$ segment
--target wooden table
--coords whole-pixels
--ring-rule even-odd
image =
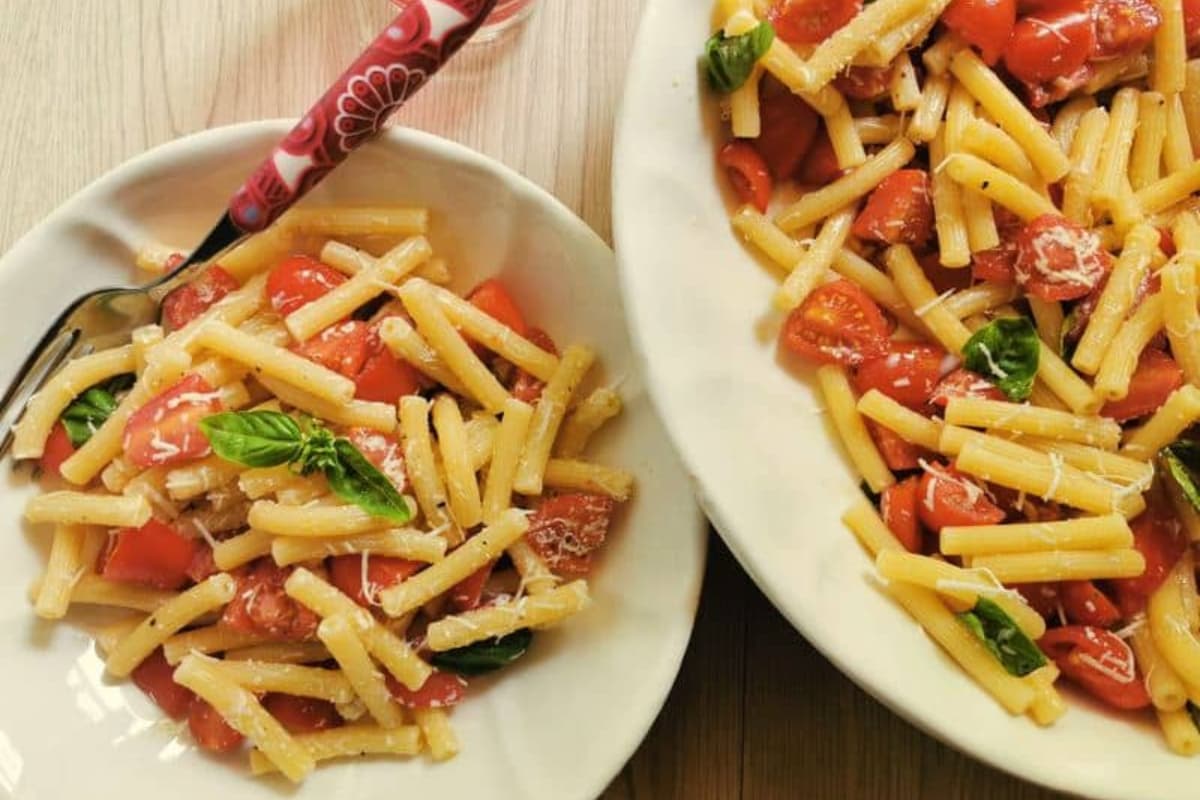
[[[0,248],[6,249],[16,238],[93,177],[147,148],[197,130],[244,120],[298,115],[394,12],[383,0],[0,0],[0,107],[10,110],[0,134],[0,196],[5,198],[0,224]],[[714,535],[699,620],[678,683],[644,744],[603,796],[611,800],[823,798],[972,798],[984,800],[1048,798],[1053,796],[975,763],[913,729],[853,686],[797,635],[754,587]],[[499,45],[470,49],[400,115],[403,122],[465,143],[514,167],[554,193],[607,239],[610,232],[610,157],[613,121],[641,0],[542,0],[543,6],[520,34]]]

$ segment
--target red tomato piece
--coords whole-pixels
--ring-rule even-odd
[[[219,393],[201,375],[190,373],[170,388],[153,398],[130,416],[124,429],[123,444],[126,458],[134,465],[143,468],[172,465],[206,456],[211,450],[209,443],[199,427],[200,420],[223,410]]]
[[[1094,696],[1115,708],[1129,710],[1144,708],[1150,705],[1150,700],[1130,647],[1121,639],[1103,628],[1081,625],[1071,625],[1048,630],[1038,642],[1039,647],[1054,661],[1062,672]]]
[[[926,404],[939,381],[947,353],[938,346],[908,342],[889,342],[887,354],[863,362],[858,368],[854,377],[854,384],[860,394],[876,389],[909,408],[918,409]]]
[[[970,287],[973,281],[971,271],[966,269],[958,268],[949,268],[941,265],[939,253],[935,250],[917,256],[917,260],[926,276],[939,294],[952,290],[957,291]]]
[[[1088,83],[1095,76],[1095,66],[1090,61],[1069,74],[1055,78],[1047,83],[1037,84],[1024,84],[1027,91],[1027,98],[1031,111],[1045,116],[1045,107],[1051,104],[1063,100]],[[1051,184],[1047,189],[1056,205],[1061,204],[1059,184]]]
[[[1015,270],[1016,250],[1015,243],[1002,243],[996,247],[976,252],[972,256],[972,275],[976,280],[1000,284],[1013,284],[1016,280]]]
[[[178,330],[201,315],[210,307],[239,286],[238,280],[218,265],[211,265],[191,282],[172,291],[162,301],[162,321],[169,330]]]
[[[357,554],[332,557],[329,563],[330,580],[335,586],[361,606],[368,607],[379,604],[378,596],[380,592],[408,578],[426,565],[421,562],[395,557]],[[364,587],[364,570],[366,575],[366,584]]]
[[[117,531],[109,547],[102,571],[103,577],[116,581],[142,584],[162,589],[178,589],[189,581],[188,572],[199,545],[198,541],[186,537],[170,526],[154,518],[139,528],[127,528]]]
[[[816,288],[788,317],[780,334],[780,343],[787,350],[816,363],[834,363],[856,366],[869,359],[885,355],[888,347],[888,324],[877,304],[857,285],[847,280],[840,279]]]
[[[519,307],[500,279],[492,278],[479,284],[467,296],[467,300],[478,308],[505,325],[522,337],[527,336],[528,326]]]
[[[760,109],[761,131],[759,136],[751,142],[765,162],[774,180],[780,182],[792,177],[796,172],[814,140],[820,117],[810,106],[779,81],[768,75],[763,78],[760,84]]]
[[[972,275],[977,280],[1006,284],[1010,284],[1016,282],[1015,265],[1017,253],[1016,239],[1024,227],[1023,221],[1011,212],[999,205],[995,206],[995,219],[1001,243],[996,247],[972,254]]]
[[[1058,78],[1068,76],[1083,67],[1092,53],[1096,42],[1095,23],[1088,3],[1084,0],[1060,3],[1054,7],[1024,17],[1017,21],[1003,55],[1005,66],[1015,78],[1031,85],[1048,83]]]
[[[927,243],[933,231],[934,216],[929,175],[922,169],[902,169],[888,176],[874,189],[853,223],[852,234],[859,238],[891,245],[901,243],[919,247]]]
[[[387,685],[393,697],[403,706],[409,708],[439,708],[454,706],[465,697],[467,682],[461,677],[452,673],[435,670],[420,688],[414,691],[408,689],[393,678],[390,674],[386,676]]]
[[[1147,0],[1095,0],[1093,11],[1096,22],[1096,38],[1094,58],[1103,59],[1135,55],[1148,47],[1162,21],[1162,17],[1155,5]]]
[[[525,538],[551,570],[560,576],[573,578],[586,575],[591,567],[592,555],[605,542],[615,504],[612,498],[603,495],[584,493],[566,493],[544,499],[530,519],[530,524]]]
[[[296,255],[286,259],[276,266],[267,277],[266,292],[272,306],[281,316],[286,316],[314,300],[318,299],[347,280],[346,276],[321,262],[308,256]]]
[[[1036,218],[1026,225],[1017,238],[1016,279],[1029,293],[1047,301],[1076,299],[1087,295],[1105,279],[1113,265],[1112,256],[1104,249],[1095,233],[1059,215],[1047,214]]]
[[[355,398],[362,400],[395,404],[401,397],[419,392],[421,385],[421,374],[410,364],[396,357],[378,336],[378,326],[372,326],[368,352],[365,363],[354,377],[356,388]]]
[[[890,429],[867,418],[867,427],[888,468],[893,471],[904,471],[918,468],[922,450],[914,445],[906,441]]]
[[[524,370],[518,369],[515,374],[510,392],[514,398],[529,404],[536,403],[540,398],[546,383]],[[541,328],[531,328],[527,337],[529,341],[546,351],[558,355],[558,350],[553,340]]]
[[[891,65],[883,67],[852,66],[839,75],[834,81],[835,87],[845,95],[853,99],[868,101],[879,99],[888,92],[892,81],[893,69]]]
[[[946,375],[934,389],[929,398],[930,403],[945,408],[951,399],[963,397],[980,399],[1005,400],[1006,396],[991,381],[975,372],[962,368],[958,368]]]
[[[481,602],[484,589],[496,564],[493,560],[454,586],[450,591],[450,605],[454,610],[459,612],[471,610],[479,606]]]
[[[1121,620],[1121,614],[1116,605],[1090,580],[1063,581],[1059,585],[1059,593],[1066,616],[1072,623],[1107,628]]]
[[[1118,606],[1124,616],[1131,616],[1143,610],[1150,595],[1161,586],[1188,547],[1188,542],[1177,519],[1170,509],[1159,507],[1159,503],[1152,501],[1150,509],[1140,515],[1131,522],[1135,548],[1143,555],[1147,566],[1141,576],[1111,580],[1110,584],[1116,594]]]
[[[1171,393],[1184,383],[1183,371],[1169,354],[1159,349],[1146,349],[1141,354],[1137,368],[1131,379],[1128,393],[1125,398],[1107,402],[1100,411],[1101,415],[1123,422],[1152,413],[1162,406]]]
[[[341,375],[353,379],[358,375],[367,359],[370,347],[371,331],[369,326],[364,322],[356,320],[347,320],[329,326],[309,339],[291,346],[291,350],[301,356]]]
[[[1006,518],[1004,512],[990,500],[983,489],[970,478],[945,464],[934,463],[928,465],[920,479],[918,510],[920,520],[929,529],[939,533],[944,526],[967,526],[1000,523]]]
[[[1172,232],[1166,227],[1158,227],[1159,237],[1159,246],[1168,258],[1173,257],[1178,252],[1174,241]]]
[[[320,620],[313,612],[286,594],[284,584],[295,567],[278,567],[270,556],[266,556],[232,572],[237,584],[235,597],[226,607],[220,623],[240,632],[259,633],[293,641],[313,638]]]
[[[1196,51],[1200,49],[1200,0],[1183,0],[1183,11],[1186,42],[1189,55],[1195,55]]]
[[[888,528],[908,551],[918,553],[922,551],[922,534],[918,519],[919,477],[913,476],[884,489],[880,501],[880,513]]]
[[[810,148],[805,155],[796,173],[797,181],[806,186],[823,186],[841,177],[843,171],[840,167],[833,146],[823,123],[817,131]]]
[[[718,164],[725,169],[726,174],[741,202],[753,206],[762,213],[766,213],[773,189],[772,177],[765,161],[756,148],[746,140],[731,140],[722,147],[718,155]]]
[[[193,540],[196,546],[187,570],[188,579],[193,582],[198,583],[220,571],[216,567],[212,547],[206,542],[199,540]]]
[[[342,719],[333,704],[324,700],[277,693],[269,693],[262,700],[262,705],[289,733],[296,734],[310,733],[342,726]]]
[[[39,462],[39,466],[43,474],[60,477],[60,467],[75,451],[65,426],[61,421],[56,422],[44,446],[43,453]]]
[[[407,484],[407,478],[401,443],[396,437],[363,427],[353,427],[346,432],[346,436],[359,452],[388,478],[398,492],[404,492]]]
[[[190,690],[174,681],[173,675],[175,668],[166,661],[162,648],[158,647],[131,672],[132,681],[146,694],[172,719],[182,719],[188,712],[190,704],[195,696]]]
[[[1021,594],[1032,608],[1044,618],[1048,619],[1056,616],[1061,606],[1061,601],[1059,595],[1059,582],[1038,582],[1037,583],[1015,584],[1010,586]]]
[[[224,753],[230,752],[240,747],[244,737],[229,725],[215,708],[199,697],[194,697],[188,709],[188,725],[192,735],[200,747],[211,752]]]
[[[949,29],[959,34],[965,41],[979,49],[983,60],[993,66],[1000,58],[1011,36],[1016,20],[1016,5],[1014,0],[953,0],[941,15],[941,21]]]
[[[790,44],[808,45],[819,44],[850,21],[862,10],[864,0],[775,0],[766,16],[780,37]]]

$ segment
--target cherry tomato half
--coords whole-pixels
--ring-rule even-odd
[[[841,279],[817,288],[789,315],[781,332],[781,344],[786,350],[818,363],[836,363],[855,366],[870,358],[882,356],[887,352],[888,324],[877,304],[855,283]]]
[[[728,178],[741,202],[752,205],[761,212],[766,212],[773,189],[771,174],[765,161],[752,144],[742,140],[732,140],[723,146],[718,155],[718,162],[725,170]]]
[[[1024,17],[1017,21],[1003,55],[1006,68],[1017,79],[1032,85],[1050,82],[1057,78],[1068,76],[1083,67],[1093,52],[1096,40],[1095,23],[1089,4],[1083,0],[1060,3],[1054,7]]]

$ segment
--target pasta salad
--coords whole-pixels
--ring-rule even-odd
[[[1068,681],[1122,715],[1156,717],[1168,748],[1182,755],[1200,754],[1200,616],[1193,543],[1200,540],[1200,312],[1197,307],[1200,260],[1200,162],[1200,57],[1200,3],[1183,0],[719,0],[705,51],[706,76],[731,132],[716,158],[741,204],[731,215],[732,228],[777,270],[778,349],[787,357],[812,364],[829,420],[863,483],[864,496],[843,518],[873,558],[881,586],[1005,710],[1049,726],[1067,711],[1057,687]]]
[[[506,668],[530,649],[538,633],[583,611],[589,603],[588,576],[618,507],[634,490],[630,472],[583,459],[593,434],[621,411],[621,398],[609,386],[585,387],[597,358],[583,343],[563,348],[525,316],[503,281],[490,278],[462,296],[447,288],[453,273],[428,242],[429,211],[409,208],[315,208],[294,210],[163,299],[161,324],[136,329],[129,344],[81,356],[65,365],[29,403],[14,435],[14,458],[37,461],[43,492],[29,500],[24,517],[52,537],[47,565],[30,590],[36,615],[62,620],[77,605],[109,608],[109,621],[91,628],[111,677],[129,678],[171,718],[185,721],[197,745],[214,753],[247,750],[253,774],[279,772],[298,783],[322,760],[381,753],[449,759],[460,749],[448,712],[468,695],[474,677]],[[161,272],[182,257],[155,245],[138,255],[138,266]]]

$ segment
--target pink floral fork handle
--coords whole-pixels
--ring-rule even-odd
[[[244,234],[263,230],[328,174],[355,149],[377,133],[388,118],[454,54],[486,18],[497,0],[408,0],[403,10],[332,86],[235,193],[229,207],[229,218]]]

